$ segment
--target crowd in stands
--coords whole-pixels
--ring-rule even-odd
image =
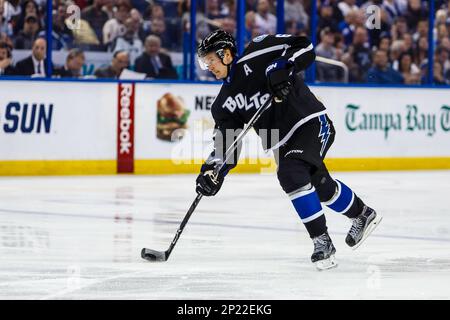
[[[338,82],[344,80],[344,69],[350,83],[417,84],[427,83],[428,61],[429,0],[285,0],[285,32],[290,34],[311,36],[311,9],[314,1],[317,7],[316,52],[318,56],[339,62],[335,64],[316,62],[316,80],[320,82]],[[171,54],[183,52],[183,34],[190,31],[190,0],[53,0],[53,20],[52,49],[67,51],[66,65],[53,67],[54,76],[71,77],[81,76],[81,67],[86,60],[85,53],[92,51],[110,53],[111,64],[94,71],[96,77],[117,78],[125,67],[144,74],[149,78],[164,78],[175,79],[179,77],[172,63]],[[37,49],[45,46],[46,0],[0,0],[0,75],[25,74],[18,61],[14,66],[11,57],[15,49],[31,50],[27,69],[31,74],[44,75],[47,67],[38,63],[41,59]],[[435,0],[434,49],[434,84],[450,84],[450,0]],[[236,0],[198,0],[196,18],[197,39],[201,39],[214,29],[222,28],[236,35]],[[246,2],[245,24],[246,28],[245,43],[262,34],[275,34],[277,30],[276,0],[241,0]]]
[[[428,62],[429,1],[416,0],[323,0],[318,2],[318,11],[319,17],[317,35],[318,43],[316,51],[319,56],[343,62],[348,69],[349,82],[358,83],[404,84],[427,84]],[[435,4],[435,23],[433,27],[434,39],[434,84],[450,84],[450,62],[449,58],[450,46],[450,1],[445,0],[441,1],[437,0]],[[317,80],[322,82],[339,81],[342,77],[342,69],[320,63],[317,69]],[[370,18],[374,13],[374,4],[377,11],[375,16],[380,17],[378,25],[374,26]]]

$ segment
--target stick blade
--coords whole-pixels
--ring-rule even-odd
[[[146,260],[154,262],[160,262],[167,261],[167,256],[166,252],[163,252],[150,249],[146,248],[143,248],[141,251],[141,257]]]

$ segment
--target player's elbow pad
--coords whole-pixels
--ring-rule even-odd
[[[306,69],[315,61],[316,55],[314,49],[311,50],[304,53],[299,57],[295,60],[295,64],[297,72],[298,71],[302,71]]]

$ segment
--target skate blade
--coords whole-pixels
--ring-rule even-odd
[[[377,215],[375,218],[369,225],[361,240],[354,246],[353,245],[352,250],[356,250],[365,240],[380,223],[382,220],[382,216]]]
[[[337,262],[333,254],[328,259],[326,259],[315,262],[316,268],[320,271],[321,271],[334,268],[338,266]]]

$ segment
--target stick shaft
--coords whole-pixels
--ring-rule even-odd
[[[180,225],[168,249],[166,252],[166,259],[169,259],[168,258],[176,244],[180,236],[184,229],[184,228],[195,209],[200,201],[203,195],[199,193],[198,192],[197,196],[191,205],[188,211]]]

